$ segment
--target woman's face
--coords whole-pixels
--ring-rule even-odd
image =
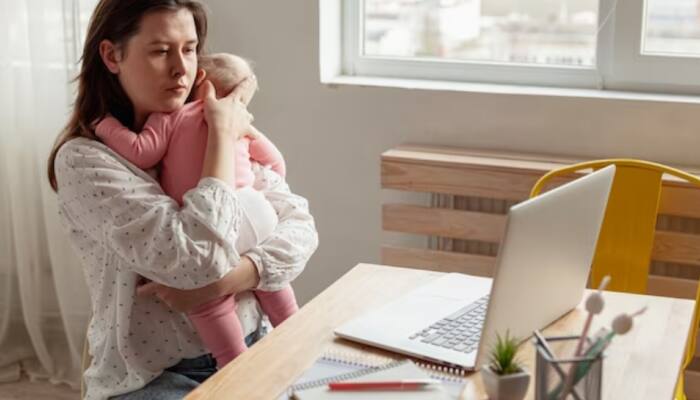
[[[174,11],[167,10],[149,13],[142,17],[139,31],[121,48],[113,48],[111,61],[109,55],[110,42],[104,41],[100,49],[105,63],[112,73],[116,73],[124,90],[134,106],[135,124],[141,126],[151,112],[171,112],[183,106],[193,86],[197,67],[197,34],[193,16],[187,8]]]

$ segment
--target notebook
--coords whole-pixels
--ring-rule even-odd
[[[359,392],[347,391],[329,391],[327,384],[329,379],[323,379],[312,384],[304,385],[295,389],[292,394],[292,399],[299,400],[312,400],[327,399],[331,400],[374,399],[383,399],[388,400],[395,399],[418,400],[426,399],[443,400],[452,400],[441,385],[433,385],[421,390],[409,391],[363,391]],[[430,377],[410,360],[403,360],[390,363],[380,367],[372,367],[351,373],[333,377],[330,381],[364,382],[406,379],[422,379]]]
[[[317,360],[278,400],[292,399],[292,393],[320,387],[327,387],[328,382],[358,378],[397,365],[397,362],[387,362],[388,358],[378,357],[359,356],[343,353],[332,353],[328,352]],[[458,399],[466,382],[464,378],[464,370],[450,368],[419,363],[413,365],[423,373],[423,377],[428,377],[440,380],[442,384],[442,388],[448,395],[449,399]]]

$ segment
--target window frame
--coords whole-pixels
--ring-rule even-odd
[[[608,82],[607,87],[624,90],[659,91],[690,94],[700,94],[700,55],[691,56],[675,55],[643,54],[642,50],[647,0],[637,2],[617,0],[611,28],[616,34],[608,33],[607,38],[613,43],[611,56],[606,66],[607,72],[604,76]]]
[[[644,23],[643,17],[646,1],[599,0],[598,24],[600,28],[596,40],[596,65],[591,67],[571,66],[547,66],[528,64],[484,62],[431,59],[411,59],[361,55],[364,0],[342,0],[339,6],[341,58],[338,67],[341,76],[393,78],[476,83],[589,89],[602,89],[690,94],[700,94],[700,58],[693,57],[641,54]],[[323,7],[324,0],[320,0]]]

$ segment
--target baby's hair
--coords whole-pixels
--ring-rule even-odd
[[[226,95],[231,91],[243,80],[248,77],[253,75],[252,63],[242,57],[228,53],[213,53],[215,54],[201,55],[198,60],[199,67],[206,71],[206,79],[210,80],[216,89],[217,93],[221,95]]]

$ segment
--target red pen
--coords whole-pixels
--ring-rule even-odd
[[[407,380],[387,381],[353,382],[332,382],[328,384],[329,390],[334,391],[389,391],[394,390],[398,391],[405,390],[421,390],[432,384],[438,383],[438,380],[428,379],[405,379]]]

